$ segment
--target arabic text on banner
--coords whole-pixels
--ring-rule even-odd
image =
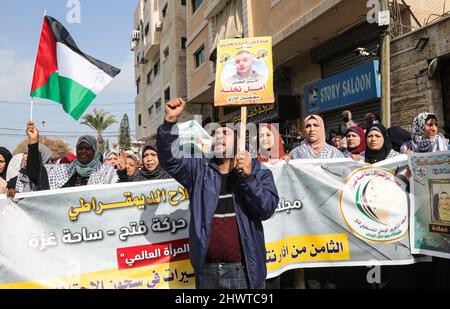
[[[189,261],[188,227],[189,223],[189,193],[174,180],[135,183],[65,189],[19,195],[18,204],[6,199],[0,199],[0,288],[135,288],[191,288],[195,286],[194,271]],[[280,163],[271,167],[280,197],[280,202],[273,217],[263,223],[266,240],[268,277],[274,277],[288,270],[297,268],[378,265],[398,265],[414,263],[416,258],[410,254],[408,232],[408,197],[404,179],[396,174],[406,171],[407,158],[387,161],[385,165],[367,167],[349,160],[293,161],[288,164]]]

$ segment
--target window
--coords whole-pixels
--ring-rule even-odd
[[[181,0],[181,4],[182,6],[186,6],[186,0]]]
[[[150,71],[147,75],[147,85],[149,85],[151,83],[152,79],[152,70],[150,70]]]
[[[169,87],[165,89],[164,94],[164,98],[167,103],[171,98],[170,91],[170,87]]]
[[[182,37],[181,40],[181,47],[182,49],[186,49],[187,38],[186,37]]]
[[[149,24],[148,22],[145,28],[145,34],[144,34],[146,37],[149,31]]]
[[[203,2],[203,0],[192,0],[193,14],[197,11]]]
[[[141,81],[140,77],[136,80],[137,94],[138,96],[140,92],[140,81]]]
[[[154,106],[152,105],[148,110],[149,117],[150,116],[153,114]]]
[[[205,64],[205,48],[203,45],[195,54],[196,68],[197,68],[203,64],[204,62]]]
[[[160,68],[160,62],[159,60],[154,64],[153,69],[154,73],[154,77],[155,77],[159,74]]]
[[[138,122],[139,128],[142,124],[142,118],[140,113],[138,116]]]
[[[164,57],[166,60],[169,56],[169,47],[167,47],[163,52]]]
[[[161,106],[161,99],[158,99],[155,103],[156,111],[160,110]]]
[[[162,15],[164,19],[166,15],[167,15],[168,9],[168,3],[166,3],[166,4],[162,10]]]

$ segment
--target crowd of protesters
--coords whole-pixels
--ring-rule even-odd
[[[173,178],[190,191],[191,215],[189,236],[191,261],[195,268],[198,288],[263,288],[266,276],[264,235],[261,221],[269,219],[276,209],[279,198],[272,174],[264,165],[299,159],[351,159],[358,163],[373,164],[404,154],[433,152],[448,150],[449,143],[443,134],[439,133],[437,117],[432,113],[421,113],[412,122],[411,133],[399,127],[384,128],[377,114],[367,114],[364,123],[360,125],[354,122],[350,110],[342,113],[342,122],[337,129],[330,130],[328,136],[323,118],[318,115],[310,115],[304,119],[302,130],[303,141],[288,153],[282,136],[273,124],[261,124],[256,138],[258,151],[252,155],[248,152],[237,152],[237,133],[225,126],[216,130],[212,137],[212,158],[184,158],[173,153],[177,134],[173,134],[173,128],[184,109],[186,103],[181,98],[167,102],[165,122],[158,130],[157,142],[147,142],[138,155],[130,150],[110,150],[103,154],[99,153],[97,139],[88,135],[80,137],[76,145],[76,154],[68,154],[55,162],[51,161],[52,151],[40,142],[39,132],[32,121],[27,124],[28,146],[26,150],[14,156],[5,148],[0,147],[0,193],[12,198],[18,193],[100,184],[112,184],[120,182],[135,182]],[[266,282],[269,287],[280,287],[279,277]],[[225,155],[230,148],[235,150],[230,158]],[[217,279],[217,274],[224,276]]]

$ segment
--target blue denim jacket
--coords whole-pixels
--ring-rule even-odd
[[[212,226],[213,219],[219,197],[222,179],[217,164],[206,158],[181,158],[175,154],[179,153],[178,133],[172,134],[173,124],[165,121],[158,129],[157,143],[158,155],[161,166],[181,184],[188,189],[190,196],[190,221],[189,234],[190,260],[196,272],[201,271],[205,263]],[[252,175],[248,177],[239,176],[232,188],[234,202],[240,237],[245,259],[245,263],[249,279],[250,288],[256,288],[261,287],[267,275],[265,242],[262,221],[268,219],[273,215],[278,204],[279,198],[271,171],[260,164],[256,159],[252,161]]]

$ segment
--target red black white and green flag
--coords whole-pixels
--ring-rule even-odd
[[[77,121],[102,89],[121,71],[112,66],[90,56],[80,50],[69,33],[60,22],[49,16],[45,16],[43,23],[35,67],[30,97],[37,97],[51,100],[62,104],[64,111],[71,115]]]

